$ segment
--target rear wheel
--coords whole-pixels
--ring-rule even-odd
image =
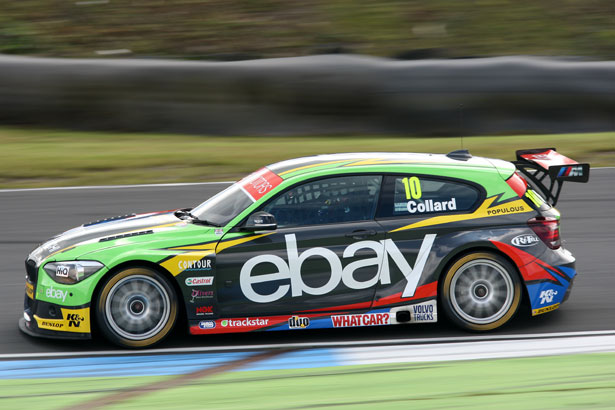
[[[479,331],[485,331],[497,328],[508,322],[514,315],[519,307],[522,293],[520,280],[514,268],[507,260],[495,254],[478,252],[461,257],[453,264],[444,275],[441,286],[442,304],[447,316],[457,325],[468,330]]]
[[[129,268],[118,272],[107,280],[99,294],[96,305],[96,313],[97,321],[102,332],[110,341],[121,346],[134,348],[151,346],[163,340],[171,331],[177,319],[178,311],[177,297],[172,286],[164,276],[153,270],[146,268]]]

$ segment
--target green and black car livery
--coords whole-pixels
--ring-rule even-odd
[[[461,328],[477,331],[493,330],[511,320],[521,303],[528,303],[534,315],[554,310],[567,298],[575,275],[573,256],[561,246],[559,235],[560,214],[554,207],[564,180],[586,182],[590,166],[574,162],[551,149],[518,151],[516,163],[476,157],[462,150],[447,154],[365,153],[321,155],[276,163],[251,174],[195,208],[116,217],[85,224],[54,237],[34,250],[27,258],[25,309],[19,327],[29,335],[64,338],[89,338],[94,325],[110,340],[125,347],[148,347],[165,338],[183,314],[191,334],[201,334],[437,322],[440,309]]]

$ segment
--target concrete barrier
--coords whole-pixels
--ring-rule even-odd
[[[306,57],[229,62],[203,62],[121,59],[57,59],[0,56],[0,123],[91,129],[204,133],[228,135],[277,134],[375,133],[394,133],[424,135],[482,134],[489,133],[602,131],[615,129],[615,62],[583,62],[524,57],[505,57],[459,60],[402,61],[346,55],[323,55]]]

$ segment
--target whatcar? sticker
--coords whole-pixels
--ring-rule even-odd
[[[387,312],[385,313],[374,313],[364,314],[348,315],[332,316],[331,318],[333,327],[351,327],[368,326],[387,325],[391,324],[391,314]]]
[[[242,267],[240,273],[240,287],[243,294],[250,300],[257,303],[269,303],[279,300],[290,292],[292,297],[299,297],[304,294],[315,295],[325,295],[334,290],[341,282],[350,289],[364,289],[374,286],[379,280],[381,284],[390,284],[389,256],[408,281],[401,297],[408,298],[414,296],[415,291],[437,234],[425,235],[413,269],[395,244],[391,239],[376,241],[361,241],[350,244],[343,252],[343,258],[353,257],[361,249],[372,249],[377,256],[351,262],[343,268],[340,258],[332,251],[322,247],[310,248],[299,254],[295,234],[285,235],[288,262],[279,256],[270,254],[258,255],[248,260]],[[320,287],[312,287],[304,283],[301,276],[301,266],[309,258],[316,256],[322,257],[330,264],[330,274],[329,281]],[[274,291],[268,294],[257,293],[254,289],[254,284],[273,282],[290,278],[290,284],[278,285]],[[355,279],[354,272],[358,269],[374,265],[378,267],[376,275],[369,280],[359,281]],[[258,265],[263,263],[272,264],[276,267],[277,272],[262,275],[252,276],[253,269]]]

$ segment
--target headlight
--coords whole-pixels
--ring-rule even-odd
[[[99,262],[93,261],[70,261],[68,262],[52,262],[45,264],[44,269],[55,282],[66,284],[74,284],[90,276],[105,266]]]

